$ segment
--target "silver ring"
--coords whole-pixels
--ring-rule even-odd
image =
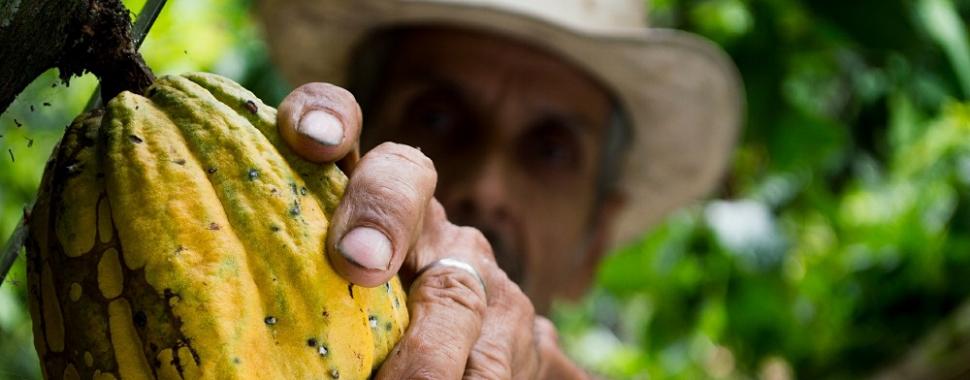
[[[487,296],[487,287],[483,279],[475,269],[475,268],[466,262],[459,259],[451,258],[442,258],[424,267],[418,272],[417,276],[419,276],[429,269],[435,266],[440,265],[459,269],[469,273],[479,282]]]

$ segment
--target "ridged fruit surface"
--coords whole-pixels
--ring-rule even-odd
[[[46,378],[195,379],[199,378],[366,379],[400,338],[408,322],[404,294],[397,279],[377,288],[356,287],[341,279],[328,264],[324,248],[329,219],[346,185],[346,177],[333,165],[322,166],[300,160],[285,145],[276,131],[276,112],[238,84],[213,74],[196,73],[159,78],[144,96],[124,92],[109,102],[103,110],[81,116],[69,127],[46,169],[37,203],[31,215],[28,245],[29,294],[36,346]]]

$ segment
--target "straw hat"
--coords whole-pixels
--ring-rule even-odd
[[[294,84],[320,80],[346,86],[353,59],[351,51],[372,33],[391,27],[415,25],[447,25],[499,33],[540,46],[585,70],[613,92],[631,120],[632,136],[628,157],[619,185],[628,197],[626,207],[616,222],[612,246],[627,242],[638,237],[667,213],[703,196],[716,185],[727,165],[739,128],[743,105],[743,95],[738,73],[729,58],[713,44],[697,36],[679,31],[646,27],[645,0],[262,0],[260,4],[260,16],[265,26],[272,56],[286,78]]]

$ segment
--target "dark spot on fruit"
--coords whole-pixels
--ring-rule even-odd
[[[384,326],[385,331],[391,331],[392,329],[392,323],[388,322],[386,322]]]
[[[289,184],[291,192],[295,195],[298,195],[298,189],[296,184],[292,182]]]
[[[22,125],[17,119],[13,119],[14,122],[17,128],[23,127],[22,126]]]
[[[277,318],[273,316],[268,316],[264,319],[264,323],[271,326],[276,324],[277,322]]]
[[[241,362],[241,361],[238,357],[234,357],[233,359],[233,363],[236,364],[240,364]]]
[[[27,148],[31,148],[34,143],[34,140],[30,138],[26,138],[28,142],[27,143]]]
[[[12,162],[15,162],[15,158],[13,153],[12,150],[13,149],[8,148],[8,152]]]
[[[307,345],[311,347],[316,347],[317,345],[317,340],[314,338],[309,338],[307,341]]]
[[[258,110],[257,104],[254,101],[250,100],[246,100],[244,104],[244,105],[248,111],[254,114],[256,114]]]
[[[129,140],[134,143],[142,143],[144,140],[138,136],[134,135],[129,135]]]
[[[211,167],[207,169],[207,173],[209,174],[213,174],[217,172],[217,168]]]
[[[220,225],[214,222],[212,222],[208,227],[209,230],[214,230],[212,231],[220,230]]]
[[[378,324],[378,321],[376,316],[371,315],[371,316],[368,317],[368,322],[371,328],[377,328]]]
[[[298,201],[294,201],[292,207],[291,206],[289,213],[290,211],[291,216],[296,216],[300,214],[300,206]]]
[[[34,112],[35,109],[34,105],[31,105],[29,106],[30,112]]]
[[[42,105],[46,107],[50,107],[51,105],[51,103],[49,102],[43,102]]]
[[[307,195],[308,193],[308,189],[305,187],[301,187],[300,191],[300,195]]]
[[[352,284],[348,284],[348,291],[351,298],[354,298],[353,289],[353,284],[351,283]]]
[[[250,180],[254,180],[258,178],[259,177],[259,173],[257,169],[253,168],[250,168],[248,172],[248,177]]]
[[[336,369],[332,369],[330,373],[331,377],[334,379],[338,379],[340,378],[340,374],[338,370]]]
[[[180,245],[176,248],[176,249],[174,253],[176,255],[178,255],[187,250],[184,246]]]
[[[271,225],[270,228],[272,232],[278,232],[282,229],[279,226],[275,225]]]
[[[272,188],[271,189],[271,194],[276,194],[278,191],[278,189],[274,187]]]
[[[133,316],[133,321],[137,328],[144,328],[147,324],[147,318],[146,314],[142,311],[138,310]]]
[[[176,164],[181,165],[179,166],[184,166],[186,162],[186,160],[184,159],[178,159],[174,161],[172,161]]]
[[[326,310],[325,310],[322,312],[322,316],[325,318],[329,318],[329,316],[330,316],[328,311]]]

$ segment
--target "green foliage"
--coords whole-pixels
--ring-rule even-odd
[[[746,87],[749,112],[745,135],[723,189],[714,199],[676,214],[633,246],[615,252],[599,270],[599,290],[579,305],[563,306],[557,316],[567,348],[609,377],[703,378],[796,377],[811,378],[858,378],[890,365],[970,296],[970,261],[970,103],[966,103],[970,65],[963,9],[946,0],[895,1],[669,0],[653,2],[654,22],[695,31],[721,43],[740,66]],[[604,343],[615,356],[586,356],[585,346],[593,339]]]

